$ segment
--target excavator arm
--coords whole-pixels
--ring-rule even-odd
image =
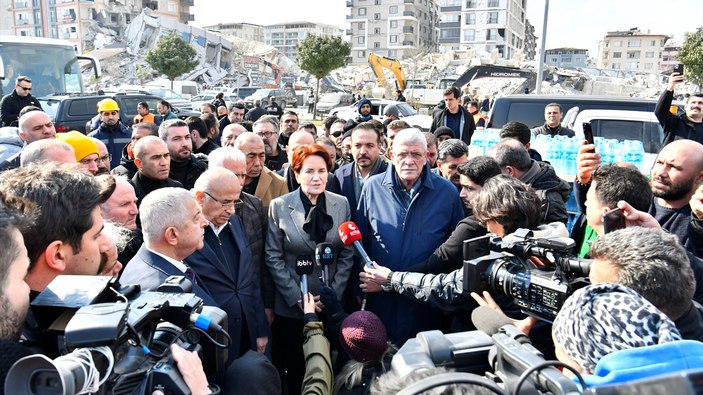
[[[473,66],[465,72],[451,84],[460,89],[465,85],[476,79],[485,78],[525,78],[526,80],[523,86],[528,85],[528,86],[533,85],[536,80],[536,72],[529,70],[525,70],[511,67],[491,65]]]
[[[399,61],[391,58],[380,56],[370,52],[368,56],[368,61],[377,79],[377,86],[381,87],[385,87],[386,82],[384,68],[390,70],[395,76],[398,89],[405,90],[406,81],[404,72]]]

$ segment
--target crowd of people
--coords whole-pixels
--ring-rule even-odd
[[[0,117],[25,142],[21,150],[0,162],[0,251],[0,344],[6,355],[0,361],[2,381],[15,360],[37,352],[54,359],[63,353],[62,338],[42,324],[29,305],[59,275],[115,276],[121,285],[140,285],[143,291],[156,290],[170,275],[184,276],[204,303],[224,310],[230,342],[226,364],[215,371],[207,369],[197,354],[172,345],[173,358],[192,393],[313,394],[391,393],[414,380],[424,380],[444,371],[423,371],[405,379],[390,372],[390,360],[398,348],[421,331],[441,329],[445,334],[475,329],[468,317],[477,306],[488,306],[509,317],[547,358],[555,357],[583,376],[588,386],[610,384],[703,365],[703,186],[703,93],[690,95],[681,116],[668,113],[673,90],[683,77],[674,73],[655,111],[665,131],[663,147],[647,177],[627,163],[603,164],[593,144],[583,141],[577,157],[577,175],[570,185],[529,145],[532,135],[574,135],[560,124],[564,112],[557,102],[545,106],[545,125],[534,129],[512,121],[500,131],[501,140],[484,157],[471,154],[469,147],[474,129],[487,125],[482,102],[463,100],[457,88],[444,91],[444,105],[434,111],[431,130],[424,132],[405,123],[393,106],[386,107],[386,123],[370,117],[371,101],[360,98],[357,117],[345,120],[330,116],[320,125],[301,123],[298,114],[273,105],[248,108],[242,103],[225,103],[222,97],[201,108],[202,115],[181,120],[171,114],[168,102],[160,102],[156,118],[142,102],[130,129],[121,122],[116,101],[102,100],[92,133],[56,133],[49,116],[28,97],[32,79],[18,77],[14,93],[3,99]],[[576,244],[572,254],[593,259],[586,285],[570,296],[552,324],[525,315],[510,296],[472,289],[463,276],[464,240],[490,234],[506,238],[519,229],[528,229],[540,237],[572,237]],[[339,236],[351,230],[359,233],[370,263]],[[603,216],[614,209],[623,212],[625,229],[606,230]],[[307,274],[300,270],[323,250],[333,258],[328,265],[314,264]],[[565,206],[572,193],[581,213],[568,213]],[[572,230],[565,227],[570,215],[580,215]]]

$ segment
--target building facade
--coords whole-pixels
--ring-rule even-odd
[[[496,50],[500,58],[512,59],[518,51],[525,50],[526,26],[526,0],[440,0],[440,21],[439,52],[447,52],[453,50],[464,50],[472,48],[479,52],[491,52]]]
[[[682,48],[672,43],[665,46],[662,51],[662,56],[659,71],[663,73],[667,73],[672,71],[674,65],[681,63],[677,58]]]
[[[570,67],[575,68],[587,66],[588,51],[587,49],[567,48],[556,48],[554,49],[549,49],[545,51],[545,64],[557,67]]]
[[[295,60],[297,53],[297,45],[309,34],[329,36],[342,36],[343,30],[337,26],[307,22],[290,22],[264,26],[264,43],[277,49],[279,53],[286,56],[292,60]]]
[[[264,26],[254,24],[241,22],[242,23],[221,23],[216,25],[206,26],[203,29],[215,31],[226,35],[232,36],[251,41],[264,42]]]
[[[659,71],[666,42],[671,37],[661,34],[652,34],[648,31],[640,31],[637,27],[626,31],[618,31],[608,32],[604,38],[599,43],[598,53],[599,52],[597,67],[601,69],[624,70],[655,73]]]
[[[352,45],[351,58],[352,63],[366,63],[369,51],[378,55],[401,59],[423,53],[437,52],[438,48],[439,28],[439,6],[436,0],[346,0],[346,4],[350,11],[347,17],[350,27],[346,32]]]
[[[95,40],[98,34],[108,35],[113,34],[121,35],[128,24],[145,8],[149,9],[152,16],[159,16],[184,23],[194,20],[194,16],[190,13],[190,9],[194,4],[194,0],[123,0],[119,1],[107,0],[88,1],[84,0],[13,0],[12,5],[12,34],[19,36],[44,37],[64,39],[73,43],[79,53],[94,49],[96,44]]]

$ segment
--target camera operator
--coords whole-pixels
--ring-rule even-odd
[[[98,275],[101,271],[101,255],[110,249],[111,243],[103,233],[103,221],[99,204],[105,201],[106,196],[101,194],[101,188],[92,175],[81,170],[75,165],[51,165],[36,164],[8,171],[0,175],[0,190],[5,196],[6,203],[13,205],[16,198],[29,204],[25,207],[20,205],[14,207],[34,214],[34,221],[22,231],[30,263],[29,269],[25,279],[31,290],[30,299],[34,299],[53,279],[62,274],[85,275]],[[54,336],[40,329],[29,310],[23,333],[23,339],[27,345],[48,356],[54,358],[58,356],[58,345]]]

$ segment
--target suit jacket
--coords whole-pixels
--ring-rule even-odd
[[[269,169],[264,167],[259,178],[256,190],[254,195],[262,200],[263,207],[265,212],[268,212],[270,203],[272,200],[289,192],[285,180],[274,172]]]
[[[155,291],[163,282],[168,277],[172,275],[184,275],[184,273],[164,258],[147,249],[146,245],[142,245],[135,256],[128,263],[119,279],[120,283],[124,285],[137,284],[141,286],[142,291]],[[203,284],[194,284],[192,291],[195,295],[203,299],[205,305],[211,306],[220,307],[211,296]]]
[[[272,201],[269,210],[268,232],[266,242],[266,263],[273,279],[276,288],[275,313],[290,318],[303,318],[303,313],[296,301],[301,300],[300,277],[296,273],[296,258],[301,255],[314,256],[316,244],[303,229],[305,213],[298,189]],[[341,299],[353,266],[353,253],[350,247],[344,247],[338,236],[338,225],[350,219],[350,210],[347,200],[343,196],[325,191],[326,211],[333,219],[333,225],[326,235],[325,242],[332,242],[337,262],[330,266],[331,285],[336,289],[337,297]],[[315,295],[319,294],[321,268],[315,264],[313,274],[308,276],[309,292]]]
[[[356,162],[353,162],[340,167],[335,173],[335,177],[340,185],[341,190],[340,194],[346,197],[349,203],[352,214],[352,221],[354,221],[356,210],[358,203],[354,188],[353,176],[355,176],[353,170]],[[388,164],[380,155],[378,159],[381,162],[376,173],[368,175],[370,177],[376,174],[384,173],[386,171]]]
[[[244,228],[239,217],[232,215],[228,224],[220,233],[231,232],[240,252],[240,257],[236,282],[225,262],[221,261],[206,238],[203,248],[188,256],[185,260],[208,290],[213,298],[219,302],[219,306],[227,313],[229,326],[228,331],[233,341],[233,345],[230,349],[230,356],[236,358],[240,353],[240,341],[242,328],[242,318],[246,319],[251,345],[255,346],[257,337],[267,336],[268,325],[265,316],[262,298],[258,280],[252,260],[251,250],[246,239]]]

